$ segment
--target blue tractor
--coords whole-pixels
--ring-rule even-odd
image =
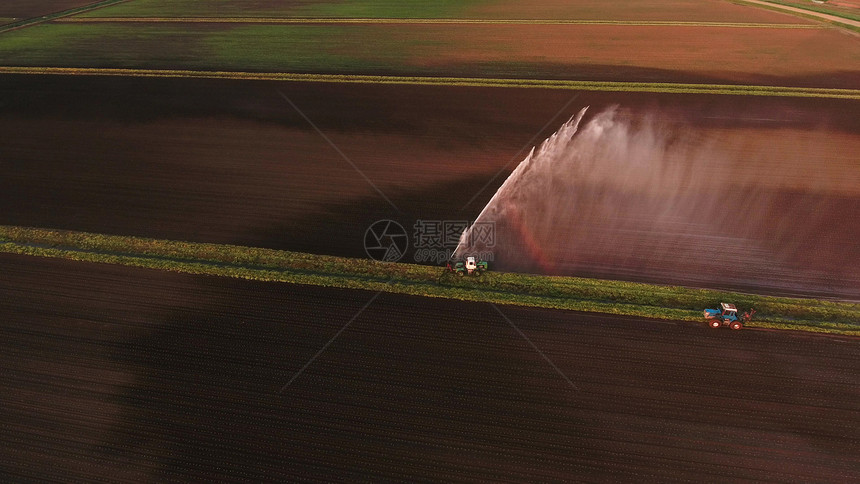
[[[715,328],[719,328],[722,326],[727,326],[734,330],[738,330],[742,328],[744,323],[749,321],[756,310],[751,309],[739,317],[737,308],[734,304],[724,303],[720,303],[720,309],[705,309],[703,312],[705,318],[708,322],[710,327]]]

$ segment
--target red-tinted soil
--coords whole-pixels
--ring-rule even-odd
[[[855,67],[860,56],[860,45],[851,37],[835,29],[795,29],[606,25],[513,25],[437,26],[410,26],[409,34],[405,34],[388,26],[373,26],[379,31],[375,36],[400,35],[409,46],[416,38],[440,40],[410,48],[407,59],[410,64],[444,75],[504,77],[531,77],[605,81],[682,82],[707,82],[845,88],[857,88],[858,71]],[[379,54],[383,65],[390,63],[384,52]],[[355,56],[360,56],[363,47],[357,44]],[[343,49],[350,53],[354,50],[347,44]]]
[[[0,255],[0,387],[0,473],[5,481],[200,481],[463,480],[688,481],[855,482],[860,479],[857,435],[860,424],[860,351],[856,339],[757,330],[711,330],[702,323],[677,323],[500,306],[503,316],[486,304],[196,276],[113,266]],[[559,374],[529,342],[558,368]]]
[[[779,253],[779,272],[759,272],[751,282],[733,269],[703,279],[701,264],[661,271],[612,270],[613,258],[583,265],[581,259],[556,260],[556,272],[565,273],[856,297],[859,227],[844,221],[858,218],[859,170],[854,153],[860,152],[860,129],[854,101],[747,97],[602,93],[522,89],[264,83],[221,81],[16,77],[0,78],[4,101],[0,127],[5,134],[0,161],[0,223],[268,247],[362,257],[364,232],[376,219],[395,218],[410,230],[417,220],[472,220],[525,153],[585,104],[593,114],[614,103],[682,125],[687,139],[720,142],[720,151],[730,155],[729,175],[757,196],[784,196],[784,201],[755,216],[779,230],[781,237],[762,243]],[[721,222],[731,227],[733,217],[747,217],[755,205],[746,204],[738,214],[730,203]],[[282,91],[325,135],[325,139],[277,93]],[[394,208],[357,172],[352,163],[394,203]],[[750,254],[737,253],[736,265],[746,265]],[[694,176],[713,177],[712,171]]]
[[[717,0],[702,0],[693,2],[684,0],[651,0],[631,2],[622,0],[581,0],[574,2],[563,0],[534,0],[527,2],[512,0],[502,0],[474,6],[468,10],[468,16],[476,18],[576,19],[581,20],[639,20],[664,21],[668,20],[681,21],[791,23],[805,23],[809,21],[795,16],[747,5]]]

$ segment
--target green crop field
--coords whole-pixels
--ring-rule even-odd
[[[242,69],[262,69],[306,71],[347,71],[359,68],[367,62],[366,56],[371,48],[369,44],[365,43],[366,52],[338,53],[347,32],[324,26],[278,26],[256,25],[225,29],[219,27],[199,26],[160,25],[141,27],[118,25],[98,25],[44,24],[5,34],[0,39],[0,57],[9,65],[151,67],[155,68]]]
[[[143,26],[108,24],[44,24],[8,33],[0,37],[0,56],[6,65],[101,67],[174,68],[299,72],[359,73],[377,70],[406,72],[424,69],[408,67],[409,53],[420,49],[431,42],[394,31],[395,42],[387,42],[383,49],[377,41],[383,33],[376,28],[316,25],[250,25],[224,26],[159,24]],[[441,44],[433,42],[432,47],[439,48]]]
[[[356,29],[318,25],[241,25],[232,27],[197,25],[191,26],[164,24],[142,26],[105,24],[44,24],[4,34],[0,39],[0,56],[6,65],[177,68],[239,70],[265,70],[311,72],[348,72],[365,69],[375,65],[393,68],[402,63],[406,49],[417,46],[422,40],[391,42],[383,49],[373,40],[379,36],[378,30]]]
[[[548,0],[525,2],[510,0],[473,0],[455,1],[377,0],[300,2],[280,0],[265,2],[246,0],[217,0],[202,2],[191,0],[137,0],[80,15],[84,17],[269,17],[292,18],[353,18],[524,19],[585,20],[664,20],[792,23],[792,18],[773,14],[759,9],[750,9],[719,0],[705,0],[694,2],[679,0],[651,0],[632,2],[621,0],[590,0],[574,2],[563,2]]]
[[[184,242],[10,226],[0,226],[0,252],[134,266],[173,271],[250,279],[391,292],[436,297],[638,316],[675,320],[700,321],[702,308],[714,306],[721,301],[730,301],[744,308],[755,307],[758,317],[748,326],[860,335],[860,304],[756,295],[722,291],[570,277],[552,277],[510,273],[488,273],[478,278],[463,278],[448,274],[438,267],[394,263],[227,245]]]
[[[84,14],[91,17],[114,16],[118,17],[179,16],[232,16],[236,15],[253,16],[324,17],[368,17],[391,18],[455,18],[465,13],[470,6],[491,3],[486,0],[442,0],[429,2],[420,0],[361,0],[345,2],[336,1],[310,2],[277,1],[267,2],[256,2],[236,0],[218,0],[203,2],[192,0],[138,0]]]

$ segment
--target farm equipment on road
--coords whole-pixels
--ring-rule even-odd
[[[488,270],[488,263],[485,261],[478,261],[476,257],[468,256],[465,261],[448,262],[446,269],[450,272],[452,272],[460,276],[471,275],[479,276],[484,272]]]
[[[722,326],[727,326],[734,330],[738,330],[742,328],[744,323],[749,322],[755,310],[751,309],[739,317],[737,308],[734,304],[720,303],[720,309],[704,309],[703,314],[710,327],[715,328],[719,328]]]

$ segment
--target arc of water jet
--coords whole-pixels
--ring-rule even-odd
[[[567,122],[537,148],[533,147],[527,156],[523,159],[506,179],[484,207],[475,220],[475,223],[481,221],[487,211],[498,203],[497,200],[505,193],[508,186],[512,181],[517,179],[525,173],[528,169],[535,157],[546,153],[546,150],[565,128],[572,128],[571,137],[577,132],[581,120],[588,108],[588,105],[579,111],[576,115],[571,117]],[[464,243],[468,240],[471,235],[472,228],[470,225],[461,235],[458,245],[452,253],[451,260],[456,257]]]

